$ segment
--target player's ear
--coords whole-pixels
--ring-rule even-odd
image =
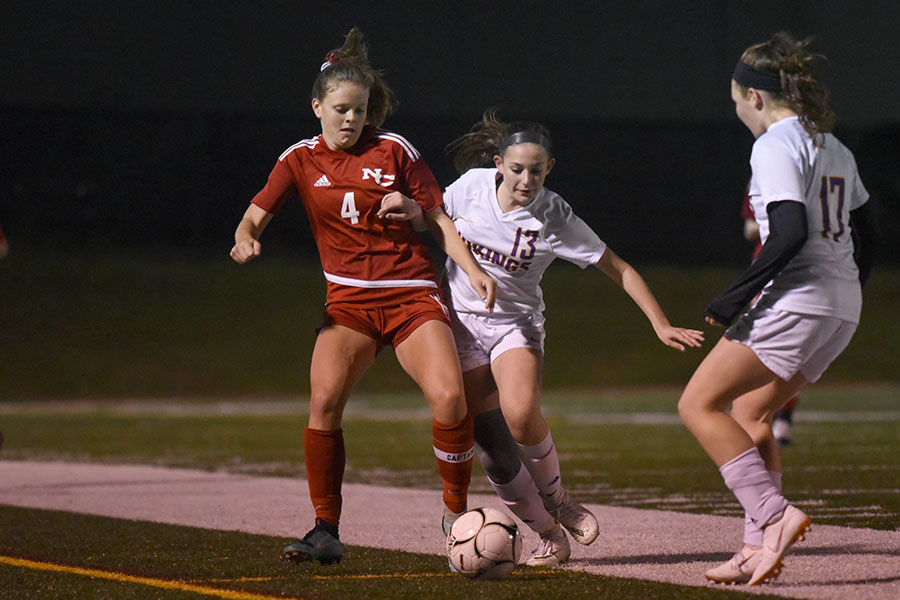
[[[493,159],[496,167],[499,171],[502,168],[503,158],[499,155],[494,155]]]
[[[765,103],[765,101],[761,93],[757,89],[753,88],[748,88],[748,99],[752,102],[753,106],[756,110],[761,110]]]
[[[314,97],[311,102],[312,109],[316,117],[320,119],[322,118],[322,110],[321,103],[318,98]]]
[[[555,164],[555,158],[550,157],[548,161],[547,167],[545,172],[545,176],[549,174]]]

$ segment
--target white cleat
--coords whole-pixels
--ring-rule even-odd
[[[570,556],[570,546],[565,533],[559,526],[555,531],[545,537],[542,536],[537,548],[534,551],[532,557],[527,560],[526,564],[529,566],[549,567],[554,568],[559,567],[568,561]]]
[[[544,502],[546,508],[572,536],[575,541],[583,545],[588,545],[595,541],[599,534],[599,525],[595,516],[586,508],[572,499],[567,490],[562,490],[558,501],[554,504],[552,499],[545,497]]]
[[[762,549],[744,545],[732,558],[718,566],[706,571],[705,576],[710,581],[723,584],[741,584],[749,582],[762,557]]]
[[[781,572],[784,555],[796,541],[802,540],[811,523],[811,518],[802,511],[789,504],[780,520],[768,525],[764,528],[764,543],[761,553],[760,563],[756,568],[749,582],[751,586],[763,583],[778,576]]]
[[[450,531],[453,524],[464,513],[455,513],[445,506],[444,507],[441,526],[444,534],[447,539],[447,543],[448,549],[450,544],[449,539]],[[448,557],[448,562],[449,570],[454,573],[458,572]]]

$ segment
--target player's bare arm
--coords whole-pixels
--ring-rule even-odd
[[[409,221],[416,231],[425,231],[427,227],[420,205],[415,200],[395,191],[384,196],[377,214],[379,218],[390,220]]]
[[[649,320],[656,334],[663,344],[683,352],[688,347],[700,347],[705,338],[702,331],[672,326],[645,281],[633,267],[614,253],[611,249],[607,247],[600,259],[594,266],[623,288]]]
[[[235,231],[235,244],[229,254],[236,263],[243,264],[260,255],[262,246],[258,240],[263,231],[273,216],[273,215],[252,203],[245,212]]]
[[[492,312],[495,300],[496,290],[496,283],[477,263],[474,257],[459,235],[452,221],[441,206],[425,214],[426,221],[437,242],[444,251],[468,276],[472,287],[484,302],[487,309]]]

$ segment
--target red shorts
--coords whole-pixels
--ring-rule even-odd
[[[438,292],[398,305],[373,308],[364,308],[337,303],[327,306],[320,330],[332,325],[340,325],[362,333],[376,340],[380,346],[391,344],[395,347],[411,335],[415,329],[430,320],[438,320],[450,327],[449,313]]]

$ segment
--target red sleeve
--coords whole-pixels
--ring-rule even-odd
[[[750,202],[749,193],[749,189],[745,192],[741,209],[741,215],[744,220],[755,219]]]
[[[4,233],[2,229],[2,227],[0,227],[0,242],[4,241],[6,239]]]
[[[403,153],[404,178],[409,195],[418,202],[424,212],[430,212],[443,205],[443,201],[441,189],[429,167],[421,157],[414,161],[410,160],[407,155]]]
[[[282,160],[279,160],[269,175],[267,183],[263,189],[253,198],[251,202],[269,213],[273,214],[277,213],[286,198],[298,193],[290,170]]]

